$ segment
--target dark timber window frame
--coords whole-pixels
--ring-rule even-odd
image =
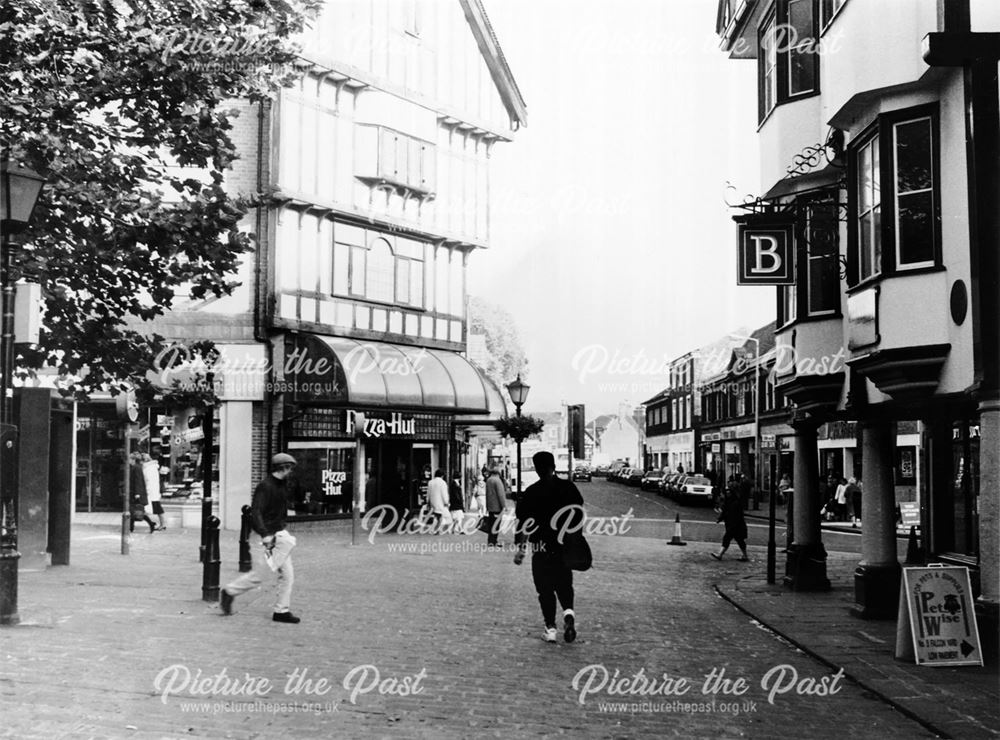
[[[890,277],[942,270],[940,137],[939,130],[939,105],[932,103],[882,114],[848,146],[848,209],[849,215],[847,272],[849,291]],[[930,186],[901,192],[898,188],[899,160],[904,153],[900,146],[900,131],[903,127],[926,122],[929,129],[929,158]],[[878,247],[879,253],[870,273],[862,270],[860,231],[865,204],[859,196],[861,165],[870,160],[865,158],[865,151],[878,155],[878,180],[881,222],[871,235],[878,238],[878,245],[873,241],[872,250]],[[907,198],[912,200],[928,195],[931,199],[929,217],[932,230],[929,252],[924,259],[914,260],[903,252],[908,247],[902,240],[926,232],[927,224],[914,223],[909,229],[900,224],[900,199]],[[910,249],[914,248],[915,242],[911,242]]]

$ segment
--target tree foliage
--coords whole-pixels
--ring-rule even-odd
[[[505,385],[520,375],[526,376],[528,363],[514,320],[507,310],[477,297],[469,297],[469,334],[485,334],[486,347],[489,357],[487,364],[483,369],[488,377],[505,393]]]
[[[42,284],[45,313],[39,344],[19,347],[15,362],[23,373],[49,365],[65,376],[79,378],[72,390],[80,393],[115,386],[131,376],[141,378],[164,344],[161,336],[146,336],[127,327],[127,320],[150,320],[171,308],[178,288],[187,288],[192,299],[230,293],[241,254],[252,247],[252,237],[238,226],[255,202],[235,199],[223,190],[224,173],[238,155],[231,137],[234,115],[227,100],[264,101],[293,76],[294,38],[317,8],[313,0],[0,0],[0,98],[3,102],[0,141],[5,158],[45,174],[48,180],[15,259],[22,276]]]

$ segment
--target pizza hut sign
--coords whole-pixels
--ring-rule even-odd
[[[412,416],[408,417],[399,412],[392,412],[388,419],[373,417],[369,413],[361,414],[352,410],[347,410],[346,429],[355,429],[357,423],[363,421],[360,431],[365,437],[372,438],[408,436],[415,436],[415,420]]]

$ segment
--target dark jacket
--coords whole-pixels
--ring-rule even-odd
[[[251,504],[253,529],[258,534],[263,537],[272,535],[286,528],[286,519],[288,506],[286,482],[269,474],[258,485],[254,491]]]
[[[145,481],[141,465],[132,464],[129,471],[130,479],[130,494],[132,498],[132,509],[142,509],[149,503]]]
[[[449,508],[451,511],[464,510],[464,496],[461,486],[455,478],[449,482]]]
[[[743,502],[739,494],[731,490],[724,496],[717,522],[724,522],[726,533],[738,541],[747,539],[747,527],[743,510]]]
[[[582,510],[583,500],[579,490],[572,482],[554,476],[548,480],[542,479],[533,484],[526,489],[516,507],[516,515],[518,522],[516,537],[517,542],[522,542],[526,539],[533,544],[544,543],[544,552],[554,553],[559,551],[557,535],[562,528],[572,532],[581,522],[584,515]],[[572,509],[563,509],[574,505],[582,508]],[[558,518],[553,521],[558,513]]]
[[[498,473],[496,474],[491,474],[486,481],[486,511],[490,513],[499,513],[503,511],[505,507],[506,489],[505,485]]]

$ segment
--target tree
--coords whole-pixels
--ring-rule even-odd
[[[141,379],[165,343],[159,335],[146,336],[127,327],[127,320],[148,321],[170,309],[179,288],[196,298],[231,293],[240,255],[252,247],[252,235],[239,229],[240,221],[259,200],[236,200],[223,190],[223,174],[238,155],[230,136],[234,115],[226,100],[264,101],[293,76],[294,38],[319,5],[313,0],[0,0],[0,98],[3,102],[0,141],[5,158],[47,175],[47,183],[15,260],[22,275],[42,285],[44,324],[38,345],[18,347],[15,363],[22,375],[48,365],[77,380],[71,389],[81,395],[99,388],[118,387],[130,377]]]
[[[528,364],[513,317],[503,308],[477,297],[469,297],[469,334],[484,334],[486,347],[489,357],[483,371],[506,394],[505,384],[511,382],[519,374],[526,375]]]

